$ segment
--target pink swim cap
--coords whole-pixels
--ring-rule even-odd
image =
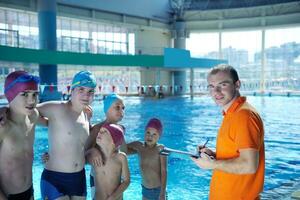
[[[162,132],[162,124],[160,120],[156,118],[153,118],[149,120],[148,124],[147,124],[145,129],[149,128],[153,128],[157,130],[161,136]]]
[[[31,75],[24,71],[16,71],[11,73],[6,77],[4,88],[4,93],[9,103],[21,92],[28,90],[38,90],[39,77]]]
[[[111,136],[116,147],[117,149],[124,141],[124,131],[121,127],[121,126],[114,124],[104,124],[102,127],[107,129],[109,132]]]

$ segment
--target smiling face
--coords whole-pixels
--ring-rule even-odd
[[[94,92],[95,92],[94,88],[87,87],[81,86],[77,87],[72,90],[72,96],[71,100],[74,105],[81,106],[83,110],[86,106],[91,104],[93,100],[94,96]]]
[[[106,114],[107,120],[111,123],[116,123],[122,120],[124,116],[124,112],[125,108],[124,104],[122,100],[116,100],[110,107],[107,112]]]
[[[11,109],[12,109],[19,113],[25,115],[31,115],[36,107],[38,100],[38,91],[36,90],[25,90],[25,91],[18,93],[18,94],[9,104]]]
[[[213,99],[216,103],[218,105],[222,107],[224,111],[228,111],[227,110],[234,101],[236,98],[240,96],[239,90],[240,86],[240,82],[238,79],[235,83],[229,73],[230,72],[224,71],[219,71],[218,73],[212,74],[209,75],[207,81],[208,79],[208,89]]]
[[[145,142],[148,146],[152,146],[156,144],[160,137],[160,135],[157,129],[150,127],[146,129],[144,137]]]

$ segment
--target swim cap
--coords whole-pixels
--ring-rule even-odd
[[[156,129],[159,133],[161,136],[162,132],[162,124],[160,120],[156,118],[151,118],[153,119],[150,119],[146,126],[145,130],[148,128],[152,128]]]
[[[124,131],[121,127],[121,126],[114,124],[104,124],[102,127],[107,129],[109,132],[111,136],[116,147],[117,149],[124,141]]]
[[[9,103],[21,92],[28,90],[38,90],[39,77],[31,75],[24,71],[16,71],[11,73],[6,77],[6,78],[4,86],[4,93]]]
[[[106,114],[109,109],[114,102],[118,100],[123,100],[122,97],[121,97],[118,95],[114,93],[112,93],[108,95],[104,98],[104,113]]]
[[[74,77],[72,82],[71,89],[72,90],[77,87],[84,86],[84,87],[95,88],[97,84],[96,83],[96,79],[94,75],[89,71],[79,71]]]

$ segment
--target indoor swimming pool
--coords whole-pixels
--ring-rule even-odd
[[[220,110],[209,97],[203,96],[192,99],[185,97],[167,98],[158,100],[154,99],[145,99],[137,97],[129,97],[125,98],[126,111],[122,123],[126,128],[126,141],[143,140],[144,128],[147,121],[152,117],[157,117],[162,120],[164,127],[163,133],[160,142],[168,147],[181,150],[194,152],[197,144],[203,144],[209,137],[208,147],[215,148],[215,144],[216,134],[222,118]],[[260,112],[264,122],[265,130],[266,170],[264,191],[262,195],[262,199],[284,199],[292,190],[300,179],[300,114],[300,97],[278,97],[274,96],[270,97],[251,96],[247,99]],[[171,154],[168,159],[168,172],[167,191],[169,200],[198,200],[207,199],[208,195],[211,172],[202,170],[195,165],[187,156]],[[33,171],[35,199],[41,199],[39,184],[41,174],[43,167],[40,155],[48,149],[47,136],[47,128],[38,127],[36,133],[35,150]],[[129,161],[131,176],[131,183],[124,195],[124,199],[130,200],[141,199],[141,194],[140,177],[137,156],[129,156]],[[104,119],[103,106],[102,101],[96,100],[93,104],[94,111],[93,122],[95,123]],[[90,166],[86,166],[87,179],[89,177]],[[90,190],[88,187],[88,199],[90,199]]]

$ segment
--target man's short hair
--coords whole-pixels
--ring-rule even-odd
[[[239,77],[237,72],[235,68],[230,65],[226,64],[220,64],[214,67],[209,71],[208,76],[217,74],[219,72],[225,72],[229,73],[229,74],[231,77],[233,81],[233,83],[234,83],[239,80]]]

